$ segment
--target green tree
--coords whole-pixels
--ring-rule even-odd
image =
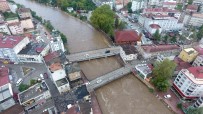
[[[164,42],[167,43],[169,37],[170,36],[166,35],[164,37]]]
[[[188,108],[186,112],[186,114],[203,114],[203,107],[199,107],[201,108]]]
[[[109,5],[103,5],[97,8],[92,12],[92,17],[91,15],[90,20],[92,24],[95,28],[99,28],[100,29],[106,33],[110,35],[113,35],[114,23],[114,15],[115,15],[113,11],[111,9]]]
[[[115,20],[115,28],[118,28],[119,24],[119,19],[117,17]]]
[[[151,36],[158,41],[161,39],[161,35],[159,34],[159,30],[155,30],[157,31]]]
[[[37,83],[37,80],[31,79],[30,82],[30,86],[31,86]]]
[[[183,5],[181,4],[177,4],[176,9],[180,11],[182,11]]]
[[[19,91],[21,92],[28,89],[29,87],[29,85],[24,84],[20,84],[19,87]]]
[[[199,30],[196,35],[198,40],[201,40],[199,39],[203,38],[203,24],[199,29]]]
[[[152,72],[152,73],[154,77],[152,78],[152,82],[156,88],[160,91],[166,91],[170,85],[168,81],[168,79],[170,79],[171,78],[176,67],[176,63],[167,59],[166,58],[163,62],[159,62],[155,63],[155,66]]]
[[[132,2],[129,2],[127,5],[128,13],[132,13],[132,8],[131,10],[132,4]]]
[[[60,33],[61,38],[64,44],[68,43],[67,42],[67,39],[65,35],[62,33]]]
[[[125,29],[127,24],[125,23],[127,22],[121,21],[120,21],[117,29],[121,30]]]
[[[193,0],[188,0],[188,4],[192,4],[193,2]]]

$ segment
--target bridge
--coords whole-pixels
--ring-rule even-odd
[[[79,62],[93,59],[97,59],[99,58],[113,56],[119,54],[120,54],[121,47],[119,46],[115,47],[108,48],[102,49],[101,49],[90,51],[83,52],[72,54],[66,56],[70,63],[71,62]]]
[[[123,76],[128,74],[131,73],[131,69],[136,65],[127,65],[123,67],[111,72],[97,78],[87,83],[87,86],[86,84],[88,92],[91,92],[100,87],[107,84],[108,83],[109,83],[117,79],[122,77]]]

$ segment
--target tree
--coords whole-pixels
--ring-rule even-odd
[[[122,30],[126,28],[126,22],[122,21],[120,21],[118,27],[119,30]]]
[[[203,38],[203,24],[199,29],[199,30],[196,35],[198,40],[201,40],[199,39]]]
[[[180,11],[182,11],[183,5],[181,4],[177,4],[176,9]]]
[[[115,28],[118,28],[119,24],[119,19],[117,17],[115,20]]]
[[[37,83],[37,80],[31,79],[30,82],[30,86],[31,86]]]
[[[62,33],[60,33],[61,38],[64,44],[68,43],[67,42],[67,39],[65,35]]]
[[[128,13],[132,13],[132,8],[131,10],[132,4],[132,2],[129,2],[127,5]]]
[[[161,37],[160,33],[159,35],[159,30],[156,30],[156,31],[153,35],[152,37],[157,40],[159,41]]]
[[[114,25],[114,15],[115,15],[113,11],[111,10],[109,5],[103,5],[97,8],[92,12],[92,16],[90,17],[90,21],[95,28],[99,28],[100,29],[106,33],[110,35],[114,34],[113,33]]]
[[[29,87],[29,85],[24,84],[20,84],[19,87],[19,91],[21,92],[28,89]]]
[[[203,107],[197,108],[191,108],[191,107],[187,109],[186,114],[202,114],[203,112]]]
[[[167,59],[166,58],[163,62],[159,62],[155,63],[155,66],[152,72],[152,73],[154,77],[152,78],[152,82],[156,88],[160,91],[166,91],[170,85],[168,81],[168,78],[169,80],[172,76],[176,66],[176,63]]]
[[[192,4],[193,2],[193,0],[188,0],[188,4]]]

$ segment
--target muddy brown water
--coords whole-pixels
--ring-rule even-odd
[[[148,88],[131,74],[129,74],[120,79],[106,85],[96,90],[96,95],[103,113],[106,114],[172,114],[169,110],[148,91]],[[37,15],[41,16],[43,19],[50,20],[53,26],[60,31],[66,35],[68,39],[68,46],[70,53],[74,53],[79,52],[104,48],[108,47],[109,44],[103,35],[88,24],[84,23],[79,20],[74,18],[59,10],[27,0],[13,0],[16,2],[30,8],[37,13]],[[80,66],[86,76],[90,81],[102,75],[121,67],[121,65],[115,57],[110,57],[82,62],[81,61]]]

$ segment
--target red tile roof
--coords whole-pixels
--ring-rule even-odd
[[[178,3],[174,2],[163,2],[163,5],[176,5]]]
[[[198,10],[198,6],[193,4],[192,5],[188,5],[186,9],[187,10],[193,10],[197,11]]]
[[[22,24],[19,22],[13,22],[15,23],[11,23],[7,24],[10,26],[14,26]]]
[[[0,48],[13,48],[20,42],[25,38],[21,36],[0,36]]]
[[[192,65],[187,62],[185,62],[181,59],[177,57],[175,59],[174,57],[174,62],[177,64],[176,71],[181,71],[179,70],[190,68]]]
[[[59,56],[59,54],[56,50],[55,52],[50,53],[45,56],[44,57],[45,62],[48,62],[55,58]]]
[[[162,28],[157,24],[151,24],[150,27],[156,29]]]
[[[177,45],[143,45],[145,46],[141,46],[145,51],[149,53],[150,52],[156,52],[161,51],[165,51],[179,49],[181,48]]]
[[[133,30],[125,30],[121,31],[116,31],[115,34],[115,40],[117,43],[120,42],[133,42],[140,41],[140,40],[139,36],[137,32]]]
[[[199,47],[201,46],[197,46],[193,48],[200,54],[198,55],[203,55],[203,48]]]
[[[164,12],[180,12],[178,10],[170,9],[165,7],[163,8],[147,8],[142,11],[145,13],[151,13]]]
[[[195,67],[192,67],[188,68],[188,71],[193,74],[195,78],[203,78],[203,67],[199,66]]]
[[[7,67],[3,66],[1,66],[0,69],[0,86],[2,86],[8,83],[9,83],[9,69]]]

